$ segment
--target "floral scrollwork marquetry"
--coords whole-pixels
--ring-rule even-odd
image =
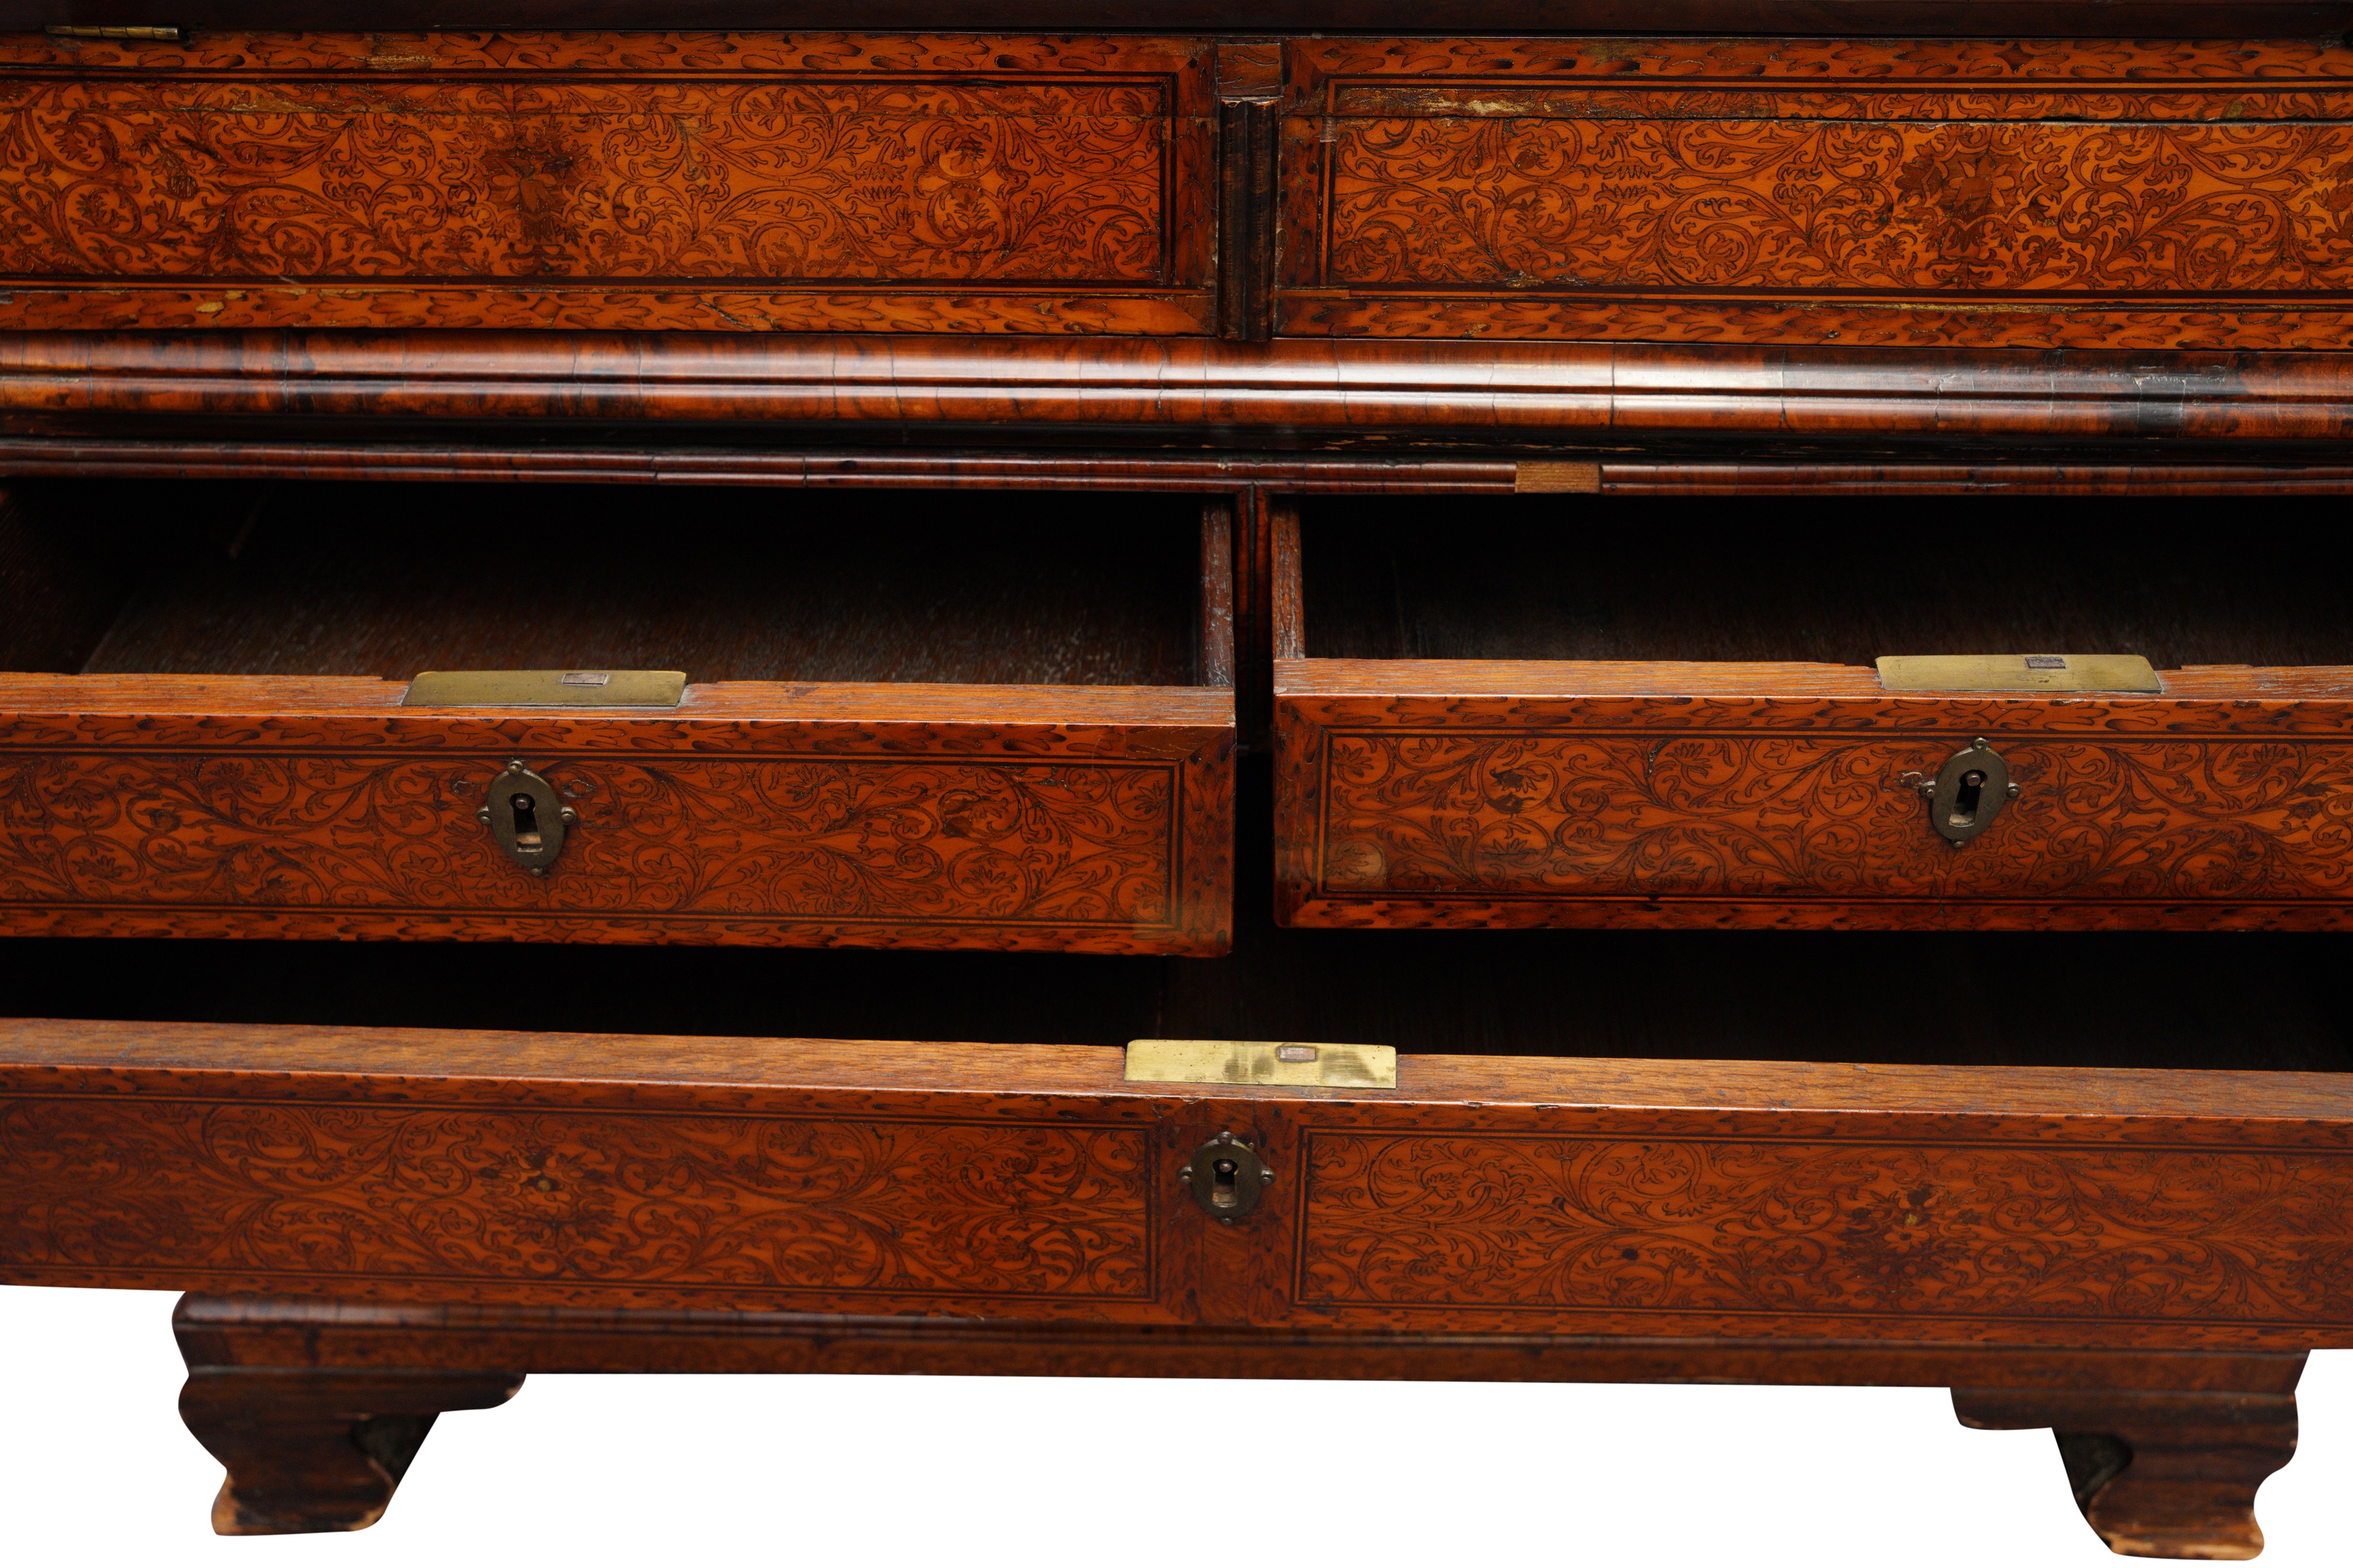
[[[2353,1161],[2337,1152],[2116,1146],[1889,1145],[1863,1142],[1318,1132],[1314,1136],[1301,1268],[1304,1300],[1331,1304],[1778,1316],[1924,1314],[1977,1320],[2120,1320],[2306,1325],[2353,1319]]]
[[[155,50],[96,68],[35,46],[0,87],[0,273],[22,291],[16,306],[31,324],[578,326],[740,330],[1187,330],[1167,290],[1198,287],[1169,264],[1172,189],[1178,188],[1178,58],[1154,46],[1013,39],[990,55],[962,40],[766,40],[723,34],[385,37],[230,36],[181,51]],[[1177,205],[1202,200],[1186,174]]]
[[[1965,290],[2042,296],[2249,295],[2353,292],[2353,229],[2338,195],[2353,179],[2353,124],[1974,123],[1700,119],[1677,115],[1658,120],[1409,119],[1345,121],[1335,149],[1331,258],[1335,282],[1602,289],[1698,288],[1929,294]]]
[[[2338,348],[2353,334],[2353,85],[2337,53],[2296,46],[2242,54],[2206,45],[1794,42],[1532,42],[1483,52],[1421,42],[1321,47],[1303,74],[1325,90],[1295,109],[1289,178],[1321,194],[1298,220],[1320,226],[1317,271],[1285,305],[1286,330],[1348,334],[2042,346]]]
[[[2353,747],[2286,740],[2003,741],[2000,748],[2022,790],[1987,832],[1957,850],[1933,831],[1905,775],[1943,761],[1936,745],[1881,738],[1734,733],[1478,735],[1344,731],[1326,739],[1321,892],[1336,898],[1372,895],[1567,898],[1599,895],[1735,899],[2346,900],[2353,897]]]
[[[144,1097],[134,1106],[81,1098],[23,1099],[0,1107],[0,1158],[12,1175],[0,1202],[0,1253],[21,1273],[132,1267],[251,1279],[488,1283],[555,1288],[1021,1297],[1076,1301],[1150,1297],[1146,1135],[1134,1130],[1088,1126],[575,1112],[253,1102],[206,1103]]]
[[[496,761],[428,754],[32,751],[0,752],[0,906],[327,911],[352,915],[498,912],[523,919],[628,915],[676,921],[811,921],[1152,930],[1179,920],[1173,819],[1180,809],[1176,770],[1160,763],[1050,763],[875,757],[571,757],[546,763],[547,775],[582,819],[549,876],[532,878],[510,862],[473,816],[499,767]]]

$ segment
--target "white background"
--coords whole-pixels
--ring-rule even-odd
[[[0,1550],[12,1568],[90,1563],[522,1565],[656,1563],[1142,1565],[1638,1564],[1978,1565],[2093,1568],[2116,1563],[2075,1512],[2049,1434],[1962,1429],[1943,1390],[727,1376],[534,1376],[506,1407],[442,1416],[382,1522],[354,1536],[219,1539],[206,1522],[220,1471],[176,1419],[180,1366],[168,1327],[173,1294],[0,1288],[0,1339],[10,1359],[0,1423]],[[2305,1431],[2299,1458],[2261,1491],[2266,1568],[2343,1567],[2353,1525],[2353,1352],[2316,1354],[2300,1389]]]

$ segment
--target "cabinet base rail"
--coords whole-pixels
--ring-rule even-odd
[[[763,1312],[623,1310],[387,1304],[187,1294],[174,1321],[190,1377],[180,1401],[184,1419],[228,1472],[212,1518],[220,1534],[256,1534],[362,1529],[378,1519],[438,1413],[501,1405],[534,1373],[739,1373],[1950,1386],[1963,1424],[1990,1429],[2051,1426],[2084,1517],[2116,1552],[2135,1556],[2242,1560],[2263,1547],[2253,1507],[2256,1488],[2293,1456],[2301,1352],[2179,1352],[1915,1345],[1882,1342],[1135,1326]]]

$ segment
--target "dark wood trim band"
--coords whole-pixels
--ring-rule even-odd
[[[1355,0],[1340,26],[1325,0],[997,0],[979,5],[949,0],[372,0],[364,25],[375,30],[556,28],[768,29],[875,31],[910,29],[1116,32],[1455,32],[1528,35],[1558,32],[1621,34],[1772,32],[1784,35],[2308,37],[2343,30],[2353,18],[2337,0],[1822,0],[1774,8],[1768,18],[1742,0]],[[112,0],[96,10],[86,0],[0,0],[0,30],[37,31],[52,23],[300,30],[317,26],[319,8],[291,0]]]
[[[188,1294],[174,1310],[174,1331],[190,1366],[369,1370],[401,1367],[537,1373],[632,1372],[1351,1379],[1364,1380],[1751,1384],[1871,1386],[1963,1386],[1980,1389],[2224,1391],[2292,1395],[2306,1357],[2301,1352],[2161,1352],[1790,1339],[1619,1337],[1137,1325],[746,1311],[610,1311],[487,1305],[395,1303]]]
[[[1183,1326],[710,1311],[599,1311],[471,1304],[438,1306],[189,1295],[178,1304],[174,1327],[191,1375],[181,1405],[190,1425],[229,1469],[214,1517],[224,1534],[359,1528],[377,1518],[438,1411],[495,1405],[533,1373],[723,1373],[1819,1384],[1951,1385],[1957,1415],[1970,1426],[2057,1426],[2060,1452],[2088,1521],[2116,1550],[2143,1554],[2240,1558],[2261,1547],[2253,1505],[2256,1486],[2294,1454],[2300,1353],[2148,1352],[1817,1340],[1621,1338]]]
[[[1596,493],[1608,496],[1997,494],[2176,496],[2202,495],[2330,495],[2353,493],[2353,463],[1825,462],[1773,460],[1627,459],[1575,465],[1487,457],[1400,458],[1293,455],[1174,456],[1141,453],[781,451],[692,447],[491,447],[393,443],[0,437],[0,478],[570,482],[930,489],[1067,489],[1239,494],[1245,489],[1311,495]],[[1595,475],[1589,487],[1554,484],[1552,471],[1574,467]]]
[[[1323,494],[1512,494],[1520,465],[1509,457],[1393,458],[1239,454],[1231,456],[975,451],[787,450],[521,446],[509,447],[343,441],[263,441],[0,437],[0,478],[589,482],[801,486],[839,489],[1071,489],[1237,495],[1250,489]]]
[[[1407,436],[1431,446],[1481,443],[1526,447],[1694,439],[1955,447],[1997,441],[2057,449],[2129,442],[2243,450],[2341,444],[2353,430],[2353,353],[2046,353],[1356,341],[1088,340],[542,333],[111,335],[31,332],[0,340],[0,434],[121,434],[127,422],[243,420],[295,427],[357,418],[432,421],[649,421],[674,426],[958,430],[1020,424],[1043,436],[1115,431],[1251,446]]]

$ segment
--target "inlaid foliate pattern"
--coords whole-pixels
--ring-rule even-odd
[[[1935,773],[1955,744],[1933,740],[1802,734],[1468,734],[1335,731],[1324,738],[1321,894],[1553,899],[1606,895],[1734,899],[2343,900],[2353,897],[2353,746],[2290,740],[1997,741],[2022,792],[1979,837],[1957,848],[1934,832],[1911,779]]]
[[[1293,99],[1287,145],[1293,219],[1314,238],[1294,247],[1286,331],[1402,336],[1596,337],[1636,340],[2108,347],[2337,348],[2353,342],[2353,89],[2343,51],[2316,47],[2074,41],[1537,40],[1480,48],[1431,39],[1321,45]]]
[[[1950,123],[1701,118],[1703,105],[1674,103],[1658,118],[1343,120],[1333,153],[1332,281],[1354,284],[1430,283],[1589,289],[1718,289],[2094,296],[2345,293],[2353,283],[2353,124]],[[2059,102],[2053,113],[2081,112],[2091,106]]]
[[[747,330],[1187,330],[1187,316],[1161,291],[1185,287],[1170,259],[1168,194],[1177,176],[1172,64],[1149,45],[1051,47],[1017,39],[992,55],[966,40],[772,41],[728,35],[540,36],[372,40],[315,36],[237,38],[75,67],[90,53],[37,50],[0,85],[0,277],[17,282],[25,323],[549,325]]]
[[[507,858],[474,816],[503,763],[491,757],[340,752],[0,752],[0,905],[375,913],[497,912],[523,920],[624,914],[675,921],[1163,928],[1176,921],[1177,772],[1169,764],[857,757],[563,756],[542,769],[581,816],[548,876],[535,878]]]
[[[1311,1136],[1300,1277],[1304,1303],[1716,1315],[1917,1315],[1980,1320],[2114,1321],[2295,1325],[2346,1323],[2353,1311],[2353,1161],[2337,1152],[2117,1146],[1894,1145],[1862,1142],[1321,1131]]]
[[[142,1096],[135,1105],[78,1098],[25,1099],[0,1106],[0,1255],[17,1276],[121,1267],[249,1279],[693,1290],[1125,1300],[1151,1297],[1146,1134],[1119,1128],[732,1116],[626,1115],[456,1108],[185,1101]]]

